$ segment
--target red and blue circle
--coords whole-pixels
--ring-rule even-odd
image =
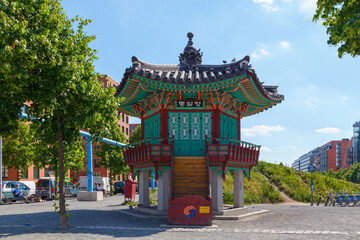
[[[183,213],[184,211],[184,215],[189,219],[193,218],[196,214],[196,208],[194,206],[190,205],[190,206],[185,207]]]

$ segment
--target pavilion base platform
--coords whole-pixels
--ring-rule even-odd
[[[102,201],[103,199],[103,192],[101,191],[87,192],[89,191],[81,191],[77,193],[77,201]]]
[[[263,214],[268,212],[268,210],[264,210],[251,208],[247,207],[236,208],[231,205],[224,205],[223,209],[219,211],[212,211],[212,220],[238,220],[245,217],[249,217],[254,215]],[[156,219],[167,219],[168,215],[168,211],[161,211],[157,210],[157,206],[143,207],[135,207],[134,210],[136,211],[126,212],[129,210],[121,211],[121,212],[135,217],[149,219],[153,218]],[[167,226],[177,226],[172,224]],[[190,224],[180,225],[183,226]],[[198,225],[192,225],[195,226],[200,226]]]

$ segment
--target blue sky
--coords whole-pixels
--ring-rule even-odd
[[[92,47],[98,50],[98,59],[95,64],[96,71],[102,74],[108,74],[120,83],[125,69],[131,65],[131,57],[135,56],[146,62],[161,64],[177,64],[179,53],[182,52],[187,42],[186,34],[190,31],[194,33],[193,41],[195,46],[203,51],[203,64],[221,64],[223,60],[231,61],[234,57],[240,59],[247,55],[260,80],[268,85],[279,85],[278,92],[285,95],[285,101],[269,110],[242,120],[242,140],[262,145],[260,160],[277,163],[282,162],[289,165],[301,155],[332,140],[352,137],[352,124],[360,119],[360,98],[359,59],[346,56],[340,60],[337,56],[337,48],[328,46],[326,30],[321,24],[312,22],[316,1],[312,0],[237,0],[211,1],[119,0],[63,0],[62,5],[70,17],[78,16],[94,20],[85,30],[98,38],[92,43]]]

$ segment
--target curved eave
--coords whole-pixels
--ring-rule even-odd
[[[189,93],[194,92],[213,92],[217,91],[222,92],[228,92],[233,97],[248,104],[249,106],[248,110],[243,116],[250,116],[268,109],[279,103],[284,99],[283,95],[276,94],[272,94],[265,89],[259,81],[255,73],[247,72],[241,75],[232,78],[224,79],[220,81],[192,85],[163,82],[141,76],[130,72],[123,75],[128,79],[124,78],[121,84],[122,86],[116,97],[123,97],[126,99],[118,105],[123,112],[132,116],[137,116],[131,107],[134,104],[144,99],[153,92],[161,91],[174,92],[185,92]]]

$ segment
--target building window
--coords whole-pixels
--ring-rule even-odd
[[[26,169],[27,170],[22,170],[21,173],[21,178],[24,179],[28,179],[28,170]]]
[[[129,122],[129,118],[130,117],[126,116],[126,121],[127,125]]]
[[[127,127],[126,130],[126,135],[130,134],[127,132],[129,132]]]
[[[98,168],[100,167],[100,164],[99,164],[101,160],[102,159],[95,159],[95,167]]]
[[[96,145],[95,147],[94,145],[94,150],[96,151],[100,151],[100,147],[101,149],[100,145]]]
[[[2,178],[8,178],[8,168],[5,166],[3,166],[2,169]]]
[[[49,177],[49,169],[47,166],[44,170],[44,177]]]
[[[33,168],[34,174],[33,172],[34,177],[32,178],[37,179],[39,179],[39,168],[35,166],[34,165],[34,170]]]
[[[124,113],[122,113],[122,122],[126,121],[125,120]]]
[[[124,130],[124,126],[122,126],[122,132],[126,132]]]
[[[120,117],[121,113],[120,114],[120,110],[117,111],[117,116]]]

